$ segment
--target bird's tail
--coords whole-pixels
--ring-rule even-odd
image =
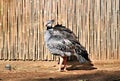
[[[88,56],[88,54],[85,48],[80,46],[77,46],[75,49],[76,54],[75,55],[80,63],[91,62],[91,61]]]
[[[84,56],[77,54],[76,55],[76,56],[78,60],[80,63],[91,62],[89,58],[88,59],[88,55],[84,57]]]

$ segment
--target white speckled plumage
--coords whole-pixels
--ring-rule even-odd
[[[68,56],[75,55],[79,61],[79,62],[83,63],[84,62],[90,61],[89,57],[88,59],[88,54],[85,48],[80,44],[75,35],[72,31],[64,26],[60,25],[55,25],[53,28],[52,25],[54,21],[55,20],[50,20],[52,21],[48,21],[46,24],[47,28],[44,34],[44,37],[45,43],[47,47],[52,54],[63,56]]]

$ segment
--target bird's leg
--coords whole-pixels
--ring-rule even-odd
[[[64,67],[64,71],[67,71],[66,66],[67,68],[67,57],[64,57],[63,60]]]
[[[63,62],[64,61],[64,57],[60,57],[59,69],[58,71],[61,71]]]

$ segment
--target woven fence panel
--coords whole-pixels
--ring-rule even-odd
[[[0,60],[56,60],[59,58],[49,53],[48,48],[47,50],[44,44],[44,42],[43,35],[44,37],[44,30],[46,29],[45,25],[46,21],[51,19],[55,19],[55,24],[59,23],[65,26],[70,29],[75,33],[78,38],[80,42],[87,50],[89,54],[89,57],[93,60],[120,60],[120,0],[0,0]]]

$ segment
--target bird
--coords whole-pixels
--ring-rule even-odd
[[[63,72],[64,71],[67,71],[67,57],[69,57],[73,55],[77,57],[77,60],[81,63],[87,62],[91,62],[90,58],[88,57],[88,53],[84,46],[82,46],[73,31],[72,31],[68,28],[60,24],[56,24],[55,26],[52,26],[55,21],[54,19],[50,19],[52,20],[48,20],[45,25],[46,25],[46,29],[44,33],[44,41],[46,46],[50,52],[51,54],[55,55],[60,56],[59,68],[58,71],[62,71],[62,70],[63,67]],[[62,68],[62,63],[64,66],[64,68],[63,66]]]

